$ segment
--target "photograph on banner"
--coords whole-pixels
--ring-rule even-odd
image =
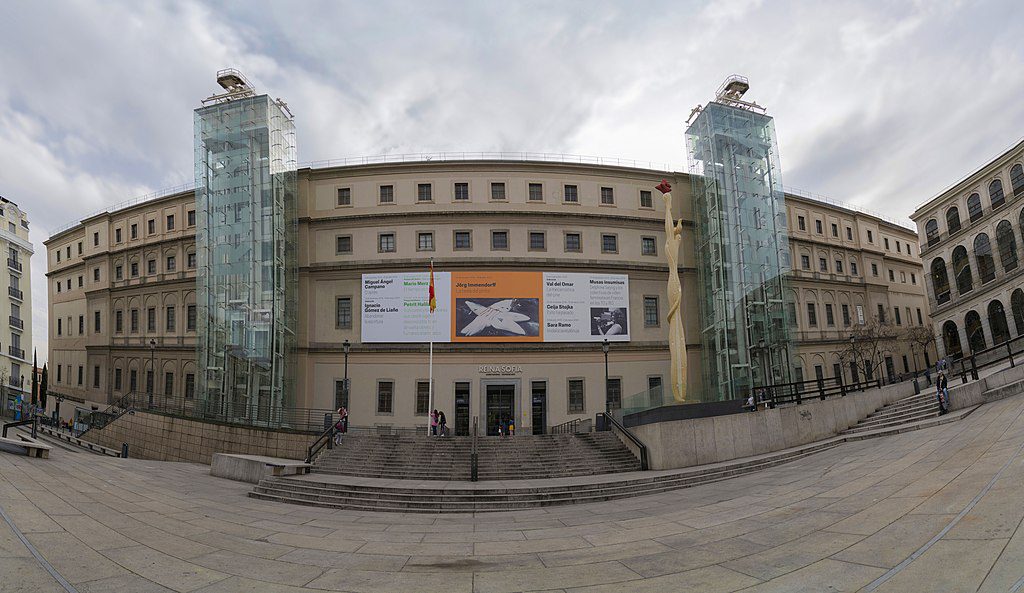
[[[459,342],[526,342],[543,340],[541,327],[543,322],[542,295],[542,275],[535,272],[453,272],[451,276],[452,295],[455,313],[452,320],[452,341]]]
[[[629,300],[628,277],[623,275],[566,273],[544,273],[544,295],[545,311],[544,342],[570,341],[629,341]]]
[[[434,313],[429,312],[429,272],[368,274],[362,276],[361,338],[363,342],[405,342],[418,343],[451,341],[451,273],[435,272],[434,279],[436,306]]]

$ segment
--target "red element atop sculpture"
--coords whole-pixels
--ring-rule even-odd
[[[668,193],[672,190],[671,185],[667,180],[663,179],[659,185],[655,188],[664,194]]]

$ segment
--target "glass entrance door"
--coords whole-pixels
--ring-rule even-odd
[[[469,427],[469,411],[470,389],[470,383],[466,382],[459,382],[455,384],[455,425],[454,423],[455,436],[469,436],[470,432]]]
[[[515,385],[509,384],[501,385],[486,385],[486,435],[491,436],[497,436],[499,424],[504,428],[514,417],[514,407]]]
[[[546,383],[542,381],[534,381],[531,386],[532,404],[532,434],[538,435],[545,433],[546,423]]]

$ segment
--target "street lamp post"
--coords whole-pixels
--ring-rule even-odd
[[[610,345],[608,340],[604,339],[602,346],[602,350],[604,355],[605,377],[606,412],[605,414],[610,413],[609,386],[609,373],[608,356],[610,349]]]
[[[149,407],[153,408],[153,397],[155,389],[155,382],[156,378],[155,371],[155,350],[156,344],[155,339],[151,339],[149,344],[150,346],[151,354],[150,377],[147,377],[148,386],[148,395]]]
[[[344,406],[347,408],[349,403],[349,389],[348,366],[348,361],[350,349],[350,343],[348,339],[346,339],[343,344],[344,354],[344,374],[342,395],[343,395]]]

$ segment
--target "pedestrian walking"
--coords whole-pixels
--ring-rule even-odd
[[[438,411],[438,419],[439,433],[441,437],[447,436],[447,428],[446,417],[443,411]]]
[[[937,377],[936,384],[936,395],[939,405],[939,414],[943,415],[947,413],[949,404],[948,395],[948,383],[944,372],[940,372]]]
[[[430,412],[430,436],[437,436],[438,418],[438,411],[435,409]]]
[[[343,406],[337,410],[340,419],[335,423],[334,442],[335,445],[340,445],[342,442],[343,436],[347,431],[348,417],[348,413],[346,408]]]

